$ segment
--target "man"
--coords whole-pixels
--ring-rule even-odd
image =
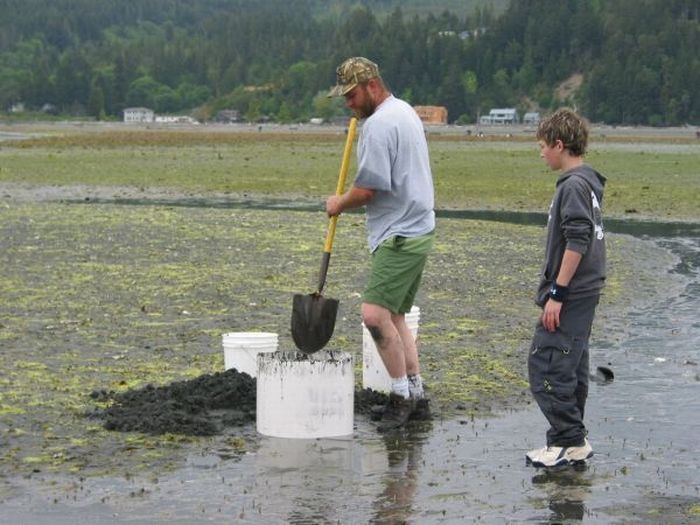
[[[429,412],[421,379],[417,347],[405,320],[405,314],[410,311],[418,289],[427,257],[432,247],[435,224],[433,183],[427,144],[421,120],[410,105],[392,95],[380,76],[378,66],[363,56],[346,59],[337,69],[337,84],[328,95],[345,97],[346,105],[360,119],[364,119],[358,144],[358,162],[357,173],[352,187],[342,195],[328,197],[326,204],[328,216],[335,216],[350,208],[366,207],[368,243],[371,254],[371,274],[363,295],[362,318],[374,341],[392,381],[392,389],[379,426],[380,432],[402,427],[411,416],[426,418]]]

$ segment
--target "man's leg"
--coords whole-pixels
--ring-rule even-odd
[[[419,373],[418,357],[414,338],[405,321],[405,312],[410,311],[421,281],[424,266],[433,243],[433,233],[411,238],[398,236],[387,239],[375,251],[372,256],[372,267],[369,281],[363,295],[362,315],[365,325],[372,336],[388,371],[391,376]]]
[[[429,405],[429,401],[426,396],[420,371],[419,357],[417,343],[413,333],[405,321],[405,314],[392,314],[392,319],[401,337],[403,344],[404,357],[409,387],[409,394],[415,405],[410,419],[424,421],[431,419],[431,411]]]
[[[381,306],[369,303],[363,303],[362,308],[363,321],[374,340],[380,356],[391,378],[391,391],[388,402],[383,412],[381,421],[378,426],[379,432],[390,431],[402,427],[410,417],[415,405],[414,400],[410,398],[409,383],[406,373],[406,363],[403,342],[397,328],[393,322],[391,312],[387,309]]]
[[[405,312],[410,310],[418,288],[427,255],[432,245],[432,233],[415,238],[408,239],[400,236],[389,238],[376,249],[372,257],[372,269],[369,281],[363,295],[362,316],[365,326],[372,336],[378,351],[392,382],[392,392],[386,409],[383,416],[383,423],[397,427],[404,424],[413,411],[415,397],[410,394],[408,374],[412,374],[414,394],[416,390],[416,381],[419,368],[416,345],[412,334],[405,321]]]
[[[413,376],[420,374],[420,370],[418,357],[417,346],[412,332],[406,323],[404,313],[396,314],[391,313],[391,318],[392,322],[396,328],[402,342],[406,375]]]
[[[371,335],[379,352],[381,358],[391,378],[400,378],[407,375],[407,369],[406,354],[404,346],[404,341],[396,325],[392,319],[392,313],[381,305],[362,303],[362,316],[364,324]]]

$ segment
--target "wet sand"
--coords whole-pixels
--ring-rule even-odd
[[[583,512],[597,523],[623,523],[636,513],[606,509],[621,486],[638,486],[635,508],[656,512],[664,512],[670,523],[695,523],[693,494],[667,488],[674,475],[645,475],[641,482],[625,483],[625,475],[639,464],[648,472],[647,456],[668,454],[625,451],[633,436],[620,424],[605,426],[608,408],[599,404],[623,384],[629,363],[614,352],[630,340],[630,315],[649,316],[658,300],[683,293],[686,282],[666,270],[677,264],[677,256],[650,241],[611,234],[612,280],[597,323],[599,351],[593,357],[612,365],[619,376],[613,385],[593,389],[590,417],[598,434],[611,434],[600,442],[600,454],[613,467],[593,467],[572,482],[540,478],[520,460],[545,429],[526,392],[523,352],[536,311],[531,303],[542,233],[540,228],[441,218],[446,237],[438,246],[422,300],[421,339],[437,418],[429,428],[418,426],[391,441],[378,437],[365,414],[358,414],[353,439],[284,443],[257,435],[251,422],[219,426],[212,437],[197,437],[196,432],[118,432],[106,430],[98,412],[108,409],[112,392],[142,392],[148,383],[166,388],[221,372],[220,334],[237,328],[279,331],[282,346],[291,344],[287,327],[291,295],[314,281],[324,224],[322,213],[89,204],[68,204],[49,189],[36,190],[41,202],[7,197],[2,202],[4,290],[0,334],[4,345],[0,437],[4,452],[0,492],[4,515],[39,523],[67,523],[80,514],[98,522],[167,522],[318,523],[333,522],[500,523],[550,519],[540,488],[560,499],[562,486],[594,487]],[[333,344],[359,357],[358,297],[365,258],[362,216],[349,217],[343,227],[348,234],[334,255],[329,292],[341,298],[341,317]],[[683,474],[677,483],[697,485],[697,478]],[[692,365],[679,365],[672,373],[692,371]],[[653,448],[655,426],[645,425]]]

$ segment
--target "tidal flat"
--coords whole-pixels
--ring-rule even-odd
[[[84,480],[148,479],[155,487],[161,475],[180,470],[195,457],[241,458],[255,453],[260,440],[251,426],[229,426],[210,436],[108,431],[99,416],[111,401],[99,392],[130,393],[148,386],[166,386],[223,372],[222,333],[234,331],[269,331],[279,333],[281,349],[293,348],[289,328],[292,294],[314,291],[327,221],[321,199],[335,186],[344,130],[321,133],[139,129],[130,130],[114,125],[94,130],[49,126],[27,130],[33,139],[0,143],[0,365],[4,373],[0,377],[0,500],[21,501],[26,490],[92,501],[82,490]],[[419,336],[423,368],[437,420],[488,426],[490,414],[529,407],[524,358],[537,310],[532,301],[544,239],[542,226],[439,217],[436,243],[417,302],[421,309]],[[544,169],[530,136],[476,138],[453,135],[430,138],[436,180],[437,206],[443,210],[546,211],[556,175]],[[693,140],[645,138],[639,141],[610,137],[593,144],[589,160],[609,177],[605,217],[698,223],[700,146]],[[627,322],[627,312],[655,302],[660,292],[675,294],[669,269],[679,264],[670,252],[643,238],[613,233],[608,235],[609,277],[594,330],[604,334],[608,326]],[[356,385],[361,385],[362,334],[358,307],[368,264],[363,215],[347,213],[339,222],[325,295],[340,300],[339,320],[329,346],[355,356]],[[248,200],[297,203],[300,208],[256,209],[240,205]],[[448,439],[450,455],[457,445]]]
[[[292,294],[314,291],[327,220],[323,212],[283,211],[51,202],[32,203],[5,201],[0,209],[0,263],[2,267],[0,317],[1,365],[0,400],[3,473],[24,475],[36,471],[72,472],[84,475],[175,467],[184,455],[199,447],[217,447],[235,454],[246,450],[248,437],[230,429],[218,436],[205,438],[175,434],[159,436],[106,431],[100,421],[86,416],[102,405],[89,394],[102,390],[123,392],[151,385],[158,386],[223,371],[222,333],[237,331],[267,331],[279,333],[281,349],[293,349],[289,326]],[[443,218],[438,221],[438,236],[417,303],[421,308],[420,339],[423,369],[438,414],[474,417],[526,401],[525,350],[537,312],[531,298],[538,271],[543,231],[541,227]],[[325,294],[340,301],[339,318],[329,348],[351,352],[360,385],[362,336],[359,303],[368,263],[363,216],[347,215],[340,219]],[[610,277],[603,303],[620,310],[653,288],[632,285],[659,279],[656,267],[672,262],[663,252],[625,235],[610,237]],[[638,289],[634,295],[620,291]]]

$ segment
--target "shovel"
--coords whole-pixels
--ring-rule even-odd
[[[319,274],[318,288],[313,294],[295,294],[293,298],[293,306],[291,322],[292,337],[297,348],[308,355],[323,348],[331,338],[334,330],[339,300],[323,297],[322,292],[325,285],[327,272],[336,228],[337,216],[330,217]],[[350,121],[335,195],[339,195],[343,193],[349,165],[349,161],[356,130],[357,119],[353,117]]]

